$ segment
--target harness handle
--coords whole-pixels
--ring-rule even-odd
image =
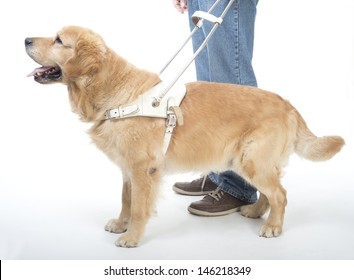
[[[203,22],[204,21],[199,19],[201,19],[208,20],[209,22],[221,24],[223,20],[221,17],[217,17],[209,13],[201,11],[196,11],[192,16],[192,20],[194,24],[200,28],[202,26]]]
[[[177,51],[170,59],[166,64],[160,71],[159,74],[161,75],[171,63],[181,51],[189,41],[197,30],[199,29],[202,24],[203,20],[204,19],[202,19],[199,26],[197,24],[196,26],[191,32],[182,44],[178,49]],[[208,13],[211,13],[221,0],[217,0],[211,7],[208,11]],[[235,0],[231,0],[232,2]]]
[[[220,16],[221,17],[215,17],[214,15],[210,14],[214,8],[218,5],[221,0],[217,0],[212,6],[207,13],[200,11],[195,12],[192,19],[196,26],[192,31],[185,42],[183,44],[163,68],[160,72],[160,76],[174,59],[177,56],[197,30],[202,26],[204,20],[208,20],[214,23],[213,27],[208,34],[203,42],[191,58],[180,71],[171,83],[167,85],[167,86],[157,98],[153,102],[153,106],[157,108],[160,104],[162,98],[163,99],[167,93],[173,86],[199,54],[207,44],[211,37],[222,22],[225,16],[231,7],[231,6],[235,0],[230,0],[229,2]]]

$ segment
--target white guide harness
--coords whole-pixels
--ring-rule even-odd
[[[162,100],[159,98],[164,88],[164,83],[161,82],[139,96],[136,100],[128,104],[119,106],[118,108],[111,109],[106,111],[105,116],[105,120],[119,119],[142,116],[143,117],[161,118],[166,119],[166,126],[163,145],[163,153],[165,154],[168,148],[174,128],[178,125],[183,125],[183,118],[182,113],[179,107],[186,93],[186,89],[185,85],[179,85],[169,90]],[[156,103],[157,99],[159,103]]]
[[[229,1],[219,18],[211,14],[211,13],[221,0],[216,0],[208,12],[200,11],[196,11],[192,16],[192,20],[196,26],[182,45],[163,68],[160,72],[160,76],[180,52],[198,29],[202,27],[204,20],[206,20],[214,24],[213,28],[209,32],[205,39],[189,61],[182,69],[171,83],[166,85],[162,82],[158,84],[146,92],[139,96],[136,100],[129,104],[119,106],[118,108],[112,109],[106,111],[106,120],[111,119],[118,119],[141,116],[148,117],[161,118],[166,119],[166,127],[163,146],[163,152],[166,153],[170,142],[173,130],[178,125],[183,125],[183,117],[179,106],[183,99],[186,93],[186,86],[174,86],[176,82],[181,76],[205,46],[213,34],[222,22],[226,14],[235,0],[226,0]]]

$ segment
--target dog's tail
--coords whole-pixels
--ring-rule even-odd
[[[306,123],[299,113],[297,111],[297,122],[298,126],[297,133],[297,140],[295,144],[295,152],[300,156],[312,161],[324,161],[330,159],[341,150],[345,143],[344,139],[339,136],[330,136],[318,137],[311,132]]]

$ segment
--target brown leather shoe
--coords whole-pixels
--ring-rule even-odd
[[[199,195],[205,195],[210,193],[217,189],[217,185],[212,182],[209,178],[208,176],[204,176],[204,177],[194,180],[191,182],[178,182],[173,185],[173,189],[176,193],[186,195],[196,196]]]
[[[233,196],[225,192],[218,188],[215,191],[207,195],[202,199],[198,201],[191,203],[189,207],[188,206],[188,211],[192,214],[200,216],[220,216],[229,214],[240,210],[240,207],[249,204],[251,204],[240,200]]]

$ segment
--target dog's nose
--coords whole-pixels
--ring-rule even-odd
[[[25,41],[25,45],[26,47],[31,46],[33,42],[32,39],[33,38],[26,38]]]

